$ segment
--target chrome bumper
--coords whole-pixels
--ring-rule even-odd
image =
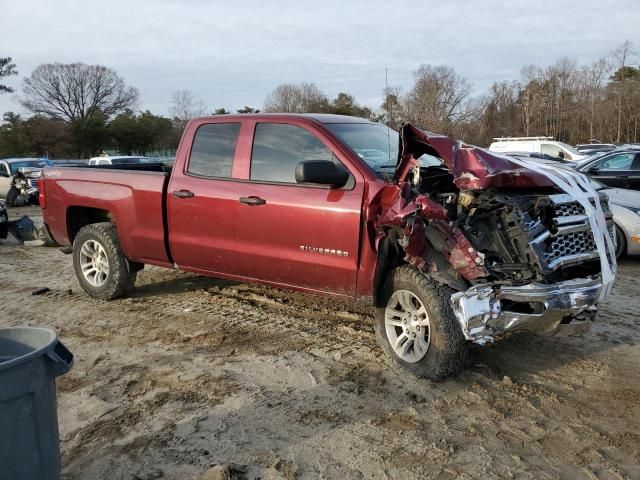
[[[534,282],[523,286],[503,286],[481,285],[452,295],[451,300],[453,310],[461,326],[466,339],[479,344],[485,344],[506,333],[525,330],[547,335],[568,335],[584,333],[588,331],[597,310],[597,300],[602,286],[600,280],[588,278],[571,280],[549,285]]]

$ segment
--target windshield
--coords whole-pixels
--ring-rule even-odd
[[[575,155],[579,157],[583,156],[585,154],[580,152],[570,145],[567,144],[563,142],[557,142],[562,148],[568,151],[571,155]]]
[[[326,124],[327,128],[337,136],[356,152],[372,169],[376,170],[391,165],[395,166],[397,161],[399,136],[397,132],[386,126],[381,124],[369,123],[349,123],[347,124]]]
[[[45,166],[45,162],[40,160],[33,160],[29,161],[12,162],[8,164],[12,174],[16,172],[21,168],[41,168]]]
[[[371,168],[379,174],[384,170],[388,173],[390,168],[396,168],[398,153],[399,133],[385,125],[373,123],[350,123],[348,124],[326,124],[327,128],[335,134],[357,153]],[[424,153],[419,159],[422,167],[437,166],[442,164],[441,159]]]

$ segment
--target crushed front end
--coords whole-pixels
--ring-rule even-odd
[[[615,274],[614,227],[606,196],[595,191],[585,178],[574,172],[556,172],[549,166],[527,165],[441,136],[428,134],[406,124],[401,131],[400,153],[395,178],[396,196],[389,195],[378,219],[377,226],[380,239],[392,237],[402,249],[405,261],[452,288],[451,304],[466,339],[482,345],[512,331],[527,330],[542,334],[577,334],[587,331],[596,313],[598,303],[609,293]],[[444,165],[420,168],[419,157],[424,154],[440,157]]]

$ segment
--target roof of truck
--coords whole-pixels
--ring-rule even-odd
[[[259,113],[255,114],[233,114],[199,117],[202,118],[214,118],[218,119],[222,117],[231,119],[240,118],[250,118],[281,117],[309,118],[325,124],[340,123],[375,123],[368,119],[357,117],[344,115],[317,113]]]
[[[369,120],[364,118],[351,116],[332,114],[310,113],[308,114],[298,114],[297,116],[309,117],[314,119],[322,123],[374,123]]]

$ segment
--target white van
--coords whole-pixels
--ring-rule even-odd
[[[502,153],[529,152],[540,153],[562,158],[573,161],[577,161],[587,157],[568,144],[554,140],[553,137],[503,137],[501,138],[494,138],[494,142],[489,146],[489,150]]]

